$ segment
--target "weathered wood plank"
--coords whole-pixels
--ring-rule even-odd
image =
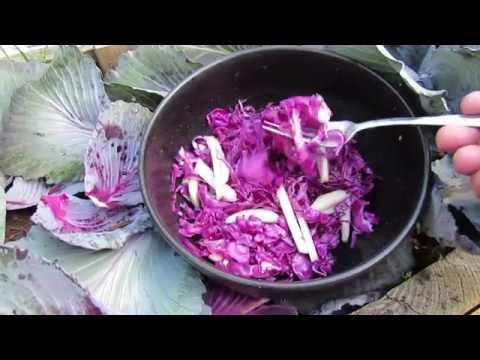
[[[97,61],[97,62],[101,69],[104,74],[105,74],[117,65],[120,55],[127,51],[132,50],[137,46],[134,45],[111,45],[106,47],[96,48],[94,51]]]
[[[455,250],[443,259],[431,265],[400,285],[390,291],[381,299],[368,305],[351,314],[353,315],[459,315],[465,314],[480,305],[480,257],[471,255],[459,250]]]
[[[469,315],[480,315],[480,308],[477,309],[473,312]]]

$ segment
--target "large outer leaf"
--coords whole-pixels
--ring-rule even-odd
[[[49,65],[33,61],[29,62],[16,62],[3,60],[5,61],[0,61],[0,131],[2,126],[1,120],[9,105],[11,98],[15,91],[29,81],[38,80],[44,73]]]
[[[190,62],[206,65],[222,57],[238,51],[254,48],[261,45],[176,45],[177,48],[182,50]]]
[[[13,183],[6,193],[7,210],[14,210],[28,208],[37,205],[41,198],[47,191],[48,189],[43,180],[25,180],[21,177],[17,177],[13,179]]]
[[[432,191],[428,209],[422,223],[422,229],[427,235],[436,239],[444,246],[461,248],[473,254],[480,255],[480,246],[466,235],[461,233],[456,220],[452,212],[448,207],[451,206],[464,214],[466,217],[479,232],[480,228],[480,203],[471,186],[469,178],[466,176],[458,174],[454,171],[452,160],[450,156],[445,157],[432,163],[432,170],[436,176],[436,179]]]
[[[110,249],[117,249],[123,246],[133,235],[141,233],[150,228],[152,224],[148,211],[144,207],[108,209],[96,207],[93,202],[76,197],[67,193],[57,193],[44,196],[38,205],[37,210],[31,219],[35,223],[41,225],[59,239],[69,244],[91,250]]]
[[[437,176],[439,180],[438,187],[442,195],[443,201],[446,205],[450,205],[462,211],[473,224],[480,230],[480,202],[471,186],[470,177],[456,173],[453,167],[452,157],[446,156],[432,163],[432,170]]]
[[[97,206],[112,208],[120,206],[132,206],[142,203],[143,199],[140,189],[140,183],[138,169],[140,158],[140,149],[145,129],[151,119],[152,113],[141,105],[118,101],[111,104],[109,108],[100,115],[100,120],[87,148],[85,160],[85,192]]]
[[[139,235],[132,239],[122,248],[118,250],[107,250],[95,252],[79,248],[75,248],[53,238],[44,229],[34,225],[26,238],[10,244],[19,248],[25,248],[50,260],[56,260],[61,267],[75,278],[79,283],[90,291],[94,299],[104,307],[109,313],[118,314],[210,314],[210,308],[203,303],[202,295],[206,291],[199,274],[194,271],[177,255],[164,242],[160,237],[152,232]]]
[[[60,48],[57,56],[44,75],[37,81],[31,82],[16,91],[12,98],[10,109],[4,118],[4,132],[1,139],[2,151],[0,155],[0,167],[9,175],[23,176],[27,179],[37,178],[47,176],[51,182],[55,182],[80,179],[83,174],[83,159],[85,150],[99,114],[108,101],[101,79],[100,71],[91,58],[83,54],[75,47]]]
[[[231,53],[242,50],[259,46],[260,45],[141,45],[136,49],[121,55],[118,67],[107,75],[108,86],[119,84],[130,87],[136,90],[140,90],[164,96],[189,75],[200,67]],[[151,103],[150,98],[146,103]],[[125,94],[125,88],[122,92]]]
[[[363,64],[368,67],[374,70],[385,73],[393,73],[396,71],[392,67],[389,61],[385,58],[383,54],[379,52],[377,45],[327,45],[325,49],[349,58]]]
[[[270,301],[268,298],[256,298],[241,294],[231,290],[225,287],[214,284],[209,284],[205,299],[206,303],[211,307],[213,315],[246,315],[254,310]]]
[[[140,45],[136,50],[125,53],[120,58],[118,67],[107,75],[107,79],[109,83],[116,83],[132,87],[132,88],[158,94],[164,96],[169,92],[187,76],[200,67],[200,65],[190,62],[182,51],[171,45]]]
[[[88,292],[78,285],[71,277],[66,274],[56,265],[30,255],[29,251],[23,251],[0,246],[0,315],[95,315],[99,315],[103,313],[92,300]]]
[[[446,90],[446,99],[451,112],[459,113],[459,104],[462,98],[470,92],[476,90],[480,89],[480,53],[479,46],[460,46],[444,45],[433,51],[430,58],[422,64],[419,75],[428,80],[430,86],[435,89],[442,89]]]
[[[398,75],[403,82],[414,92],[418,95],[421,104],[425,111],[431,114],[442,114],[448,112],[448,107],[443,97],[445,91],[441,90],[430,90],[419,84],[421,79],[412,68],[408,66],[401,60],[393,56],[385,46],[381,45],[329,45],[326,49],[350,58],[367,66],[368,67],[381,73]],[[404,49],[397,45],[394,49],[396,56],[404,56],[406,60],[412,65],[418,66],[424,61],[419,58],[422,53],[426,55],[428,51],[415,52],[410,48],[415,45],[401,45]]]
[[[153,93],[140,90],[132,88],[132,87],[116,83],[105,83],[105,88],[109,98],[113,101],[117,101],[120,100],[128,102],[140,104],[148,109],[153,112],[157,107],[160,103],[163,98],[158,94]]]
[[[425,233],[427,235],[436,239],[444,245],[455,247],[458,235],[458,230],[454,218],[448,209],[447,205],[443,203],[443,200],[437,186],[433,187],[427,212],[423,220],[422,229]]]
[[[428,53],[432,51],[434,47],[433,45],[383,45],[395,59],[402,61],[406,65],[415,71],[418,71]]]

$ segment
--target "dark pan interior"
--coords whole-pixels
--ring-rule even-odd
[[[255,51],[236,56],[203,70],[188,80],[168,97],[157,111],[145,143],[142,166],[144,193],[153,215],[168,241],[178,241],[176,219],[170,209],[170,172],[173,158],[181,146],[188,146],[194,136],[208,133],[204,116],[214,108],[232,106],[240,99],[246,99],[248,104],[263,106],[268,102],[277,101],[290,96],[322,94],[335,115],[332,120],[351,120],[357,122],[378,118],[396,116],[412,116],[411,111],[398,94],[384,82],[367,70],[349,61],[324,53],[306,50],[278,48],[265,51]],[[394,242],[401,242],[399,238],[413,222],[412,216],[421,205],[425,190],[426,151],[420,131],[413,127],[392,127],[368,131],[357,136],[358,147],[378,177],[375,188],[370,197],[370,209],[379,216],[380,222],[373,234],[359,239],[354,249],[346,245],[340,246],[335,253],[337,260],[334,275],[354,270],[360,265],[376,256]],[[201,271],[208,275],[211,267],[203,262]],[[199,263],[187,255],[187,259],[198,267]],[[182,248],[176,249],[183,253]]]

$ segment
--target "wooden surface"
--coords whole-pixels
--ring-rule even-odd
[[[480,308],[477,308],[477,309],[473,311],[470,315],[480,315]]]
[[[96,48],[94,51],[95,57],[96,55],[97,62],[103,73],[105,74],[117,65],[120,55],[127,51],[134,49],[137,46],[131,45],[111,45],[106,47]]]
[[[382,299],[367,305],[351,315],[463,315],[478,307],[480,303],[480,257],[471,255],[459,250],[455,250],[444,258],[421,271],[411,278],[390,291]]]

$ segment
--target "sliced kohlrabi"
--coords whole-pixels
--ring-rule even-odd
[[[282,184],[278,189],[276,195],[288,226],[298,251],[304,254],[308,254],[308,249],[303,238],[302,232],[299,225],[289,198],[284,186]]]
[[[81,287],[75,280],[60,269],[58,265],[36,256],[27,250],[13,249],[0,245],[0,315],[100,315],[104,313],[92,298],[88,291]]]
[[[6,193],[7,210],[15,210],[22,209],[30,207],[37,205],[43,195],[47,193],[48,189],[43,180],[25,180],[21,177],[15,177],[11,186]]]
[[[228,184],[224,184],[220,189],[220,199],[223,200],[230,202],[236,202],[238,198],[237,199],[237,194],[235,190],[230,186]]]
[[[85,192],[96,205],[100,207],[113,208],[121,206],[133,206],[144,202],[141,192],[138,170],[140,158],[140,149],[145,129],[151,119],[151,111],[138,104],[129,103],[118,101],[113,103],[100,114],[99,121],[87,148],[85,159]]]
[[[83,175],[83,159],[87,145],[101,111],[109,101],[105,93],[100,72],[92,58],[82,53],[74,46],[59,49],[56,57],[43,76],[38,80],[27,83],[15,92],[12,98],[9,110],[4,117],[4,131],[1,138],[0,168],[7,174],[32,179],[47,177],[50,183],[81,179]]]
[[[320,181],[321,183],[325,183],[329,181],[329,164],[328,159],[324,156],[322,156],[317,162],[318,171],[320,176]]]
[[[198,180],[194,179],[189,179],[188,182],[188,186],[189,198],[195,208],[199,208],[198,187],[199,183]]]
[[[41,227],[33,226],[27,237],[9,245],[22,249],[26,249],[51,261],[56,261],[60,267],[78,281],[81,285],[89,290],[92,296],[109,314],[152,315],[210,314],[211,310],[204,302],[202,297],[206,290],[199,275],[167,245],[159,235],[153,232],[148,232],[136,235],[126,243],[122,249],[94,251],[71,246],[54,238]]]
[[[261,209],[249,209],[240,211],[233,214],[227,217],[225,221],[227,224],[231,224],[235,222],[239,218],[243,217],[247,219],[251,216],[253,216],[265,223],[275,223],[279,220],[279,215],[271,210],[265,209]]]
[[[195,165],[194,170],[195,174],[202,178],[208,185],[214,189],[215,187],[214,175],[212,169],[201,159],[197,159]]]
[[[342,190],[337,190],[318,196],[311,206],[313,210],[320,211],[325,211],[329,209],[334,208],[339,204],[347,199],[349,195],[346,191]]]
[[[350,236],[351,222],[351,210],[350,205],[345,211],[341,217],[340,219],[341,223],[341,239],[344,243],[348,242],[349,236]]]
[[[204,138],[207,144],[211,156],[213,168],[214,181],[214,187],[216,195],[217,200],[223,199],[227,201],[234,202],[238,199],[235,191],[227,184],[230,176],[230,169],[227,164],[223,150],[219,142],[215,137],[211,136],[205,136]]]
[[[217,200],[219,200],[221,195],[220,189],[228,182],[230,174],[230,170],[225,161],[225,156],[219,142],[215,137],[211,136],[206,136],[205,138],[211,157],[213,169],[214,177],[215,190],[217,195]]]
[[[223,184],[217,184],[215,178],[214,173],[210,167],[201,159],[198,159],[195,161],[194,172],[197,175],[209,185],[215,192],[220,194],[220,199],[222,199],[230,202],[234,202],[237,200],[237,196],[235,190],[225,183]],[[218,193],[216,190],[218,187]]]
[[[96,207],[91,201],[79,198],[66,193],[59,193],[44,196],[38,205],[37,212],[31,217],[34,223],[41,225],[59,239],[69,244],[93,250],[108,249],[117,249],[123,246],[130,237],[144,231],[152,226],[150,217],[144,207],[109,209]]]
[[[303,239],[307,249],[310,260],[312,262],[319,260],[318,254],[314,243],[310,229],[307,222],[306,221],[303,217],[298,214],[297,213],[298,224],[299,224]]]

